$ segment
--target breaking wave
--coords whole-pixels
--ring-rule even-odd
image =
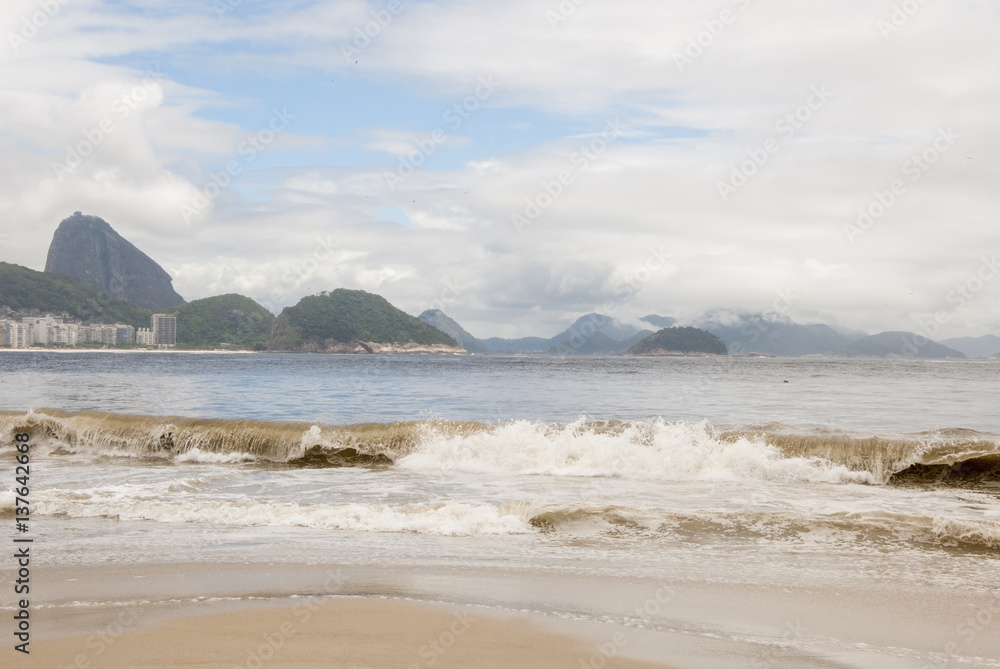
[[[755,481],[938,485],[995,484],[1000,481],[1000,449],[997,437],[969,430],[953,429],[904,435],[869,436],[823,430],[801,431],[779,424],[722,429],[705,423],[670,422],[659,419],[640,421],[578,421],[567,424],[520,421],[492,424],[475,422],[432,420],[338,426],[307,423],[139,416],[95,412],[71,413],[46,409],[23,413],[0,413],[0,444],[10,453],[15,432],[30,432],[34,443],[54,453],[161,459],[224,464],[259,464],[296,468],[355,467],[394,467],[419,471],[464,472],[503,475],[606,477],[653,481]]]

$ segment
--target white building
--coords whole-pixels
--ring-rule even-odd
[[[58,324],[47,326],[47,340],[49,344],[60,344],[70,346],[74,346],[78,343],[79,329],[76,324]]]
[[[155,345],[155,339],[152,330],[148,328],[139,328],[136,332],[135,338],[136,344],[140,345],[149,346]]]
[[[33,342],[33,335],[34,329],[30,324],[26,324],[14,321],[3,321],[0,325],[0,333],[2,336],[3,343],[13,348],[30,348]]]

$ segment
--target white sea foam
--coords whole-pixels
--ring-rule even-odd
[[[706,423],[672,423],[659,420],[629,423],[613,430],[601,430],[581,419],[571,424],[559,425],[517,420],[488,430],[454,437],[428,432],[415,451],[398,460],[397,465],[403,469],[453,471],[505,475],[524,475],[541,474],[559,476],[610,477],[644,480],[683,481],[767,481],[798,482],[872,482],[872,476],[819,458],[787,457],[762,438],[741,437],[733,440],[718,439]]]
[[[198,448],[193,448],[175,456],[174,461],[181,462],[216,463],[220,464],[239,463],[257,460],[254,456],[244,453],[237,452],[219,453],[208,451],[204,451]]]
[[[16,497],[14,491],[4,490],[0,490],[0,517],[5,516],[11,516],[14,514],[16,503]]]
[[[39,514],[64,514],[74,517],[110,517],[122,520],[150,520],[175,523],[195,522],[250,527],[273,526],[297,526],[314,528],[376,532],[408,532],[451,536],[516,534],[533,532],[529,522],[531,515],[530,504],[506,503],[498,505],[448,502],[432,504],[387,505],[381,504],[310,505],[291,503],[264,503],[249,501],[174,501],[155,498],[138,499],[132,496],[112,493],[89,496],[81,499],[79,495],[48,495],[34,505]]]

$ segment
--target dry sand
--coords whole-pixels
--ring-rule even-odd
[[[353,667],[452,668],[506,667],[559,669],[651,669],[664,666],[615,657],[613,640],[603,639],[605,654],[593,643],[540,630],[525,619],[476,616],[424,604],[382,599],[304,600],[293,608],[252,608],[227,613],[170,620],[149,629],[128,630],[114,637],[77,637],[32,641],[30,657],[17,653],[8,645],[0,655],[0,666],[81,669],[121,668],[140,669],[189,667],[231,669],[293,668],[300,669]]]

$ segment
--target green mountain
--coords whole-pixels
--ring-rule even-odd
[[[177,315],[177,343],[182,346],[213,347],[226,343],[249,348],[263,348],[269,336],[275,317],[263,307],[251,299],[237,294],[227,294],[194,301],[170,308],[165,312]]]
[[[725,343],[715,335],[709,332],[689,327],[673,327],[663,329],[645,338],[627,351],[625,355],[645,356],[668,355],[695,355],[700,354],[727,355],[728,351]]]
[[[69,275],[38,272],[18,265],[0,262],[0,304],[16,310],[36,308],[43,312],[66,312],[79,319],[97,323],[120,323],[140,327],[149,327],[151,312],[131,305],[79,279]]]
[[[266,345],[267,350],[350,351],[336,345],[356,345],[372,353],[371,344],[396,345],[444,346],[459,349],[455,340],[432,326],[397,309],[382,297],[360,290],[337,289],[331,292],[305,297],[294,306],[285,308],[275,321]]]

